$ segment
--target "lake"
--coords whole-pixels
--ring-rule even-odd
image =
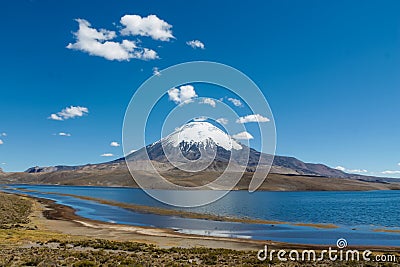
[[[75,208],[78,215],[86,218],[108,222],[132,225],[170,228],[182,233],[187,233],[216,236],[234,237],[297,243],[333,245],[340,238],[346,238],[350,245],[375,245],[400,246],[400,233],[375,232],[374,230],[386,228],[400,231],[400,191],[335,192],[269,192],[263,191],[251,193],[244,191],[233,191],[218,201],[201,207],[191,208],[180,208],[172,207],[154,200],[140,189],[130,188],[102,187],[70,186],[35,185],[8,185],[12,188],[4,188],[0,190],[11,192],[17,192],[21,189],[28,189],[34,192],[22,192],[30,195],[54,200],[58,203]],[[268,220],[295,223],[325,223],[334,224],[340,227],[333,229],[320,229],[303,226],[295,226],[291,224],[257,224],[226,222],[185,218],[170,216],[138,213],[123,208],[102,204],[92,201],[54,194],[46,194],[50,192],[85,196],[127,203],[190,211],[215,215]],[[178,196],[178,192],[169,192]]]

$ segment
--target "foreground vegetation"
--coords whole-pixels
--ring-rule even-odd
[[[178,248],[162,249],[149,245],[131,242],[116,242],[105,240],[66,241],[54,240],[49,240],[48,242],[34,244],[28,248],[21,248],[1,249],[0,266],[57,266],[61,265],[68,266],[164,266],[218,265],[231,266],[237,265],[242,266],[254,266],[259,263],[254,255],[250,258],[248,252],[240,252],[231,250],[199,248],[185,249]]]
[[[355,262],[303,262],[299,263],[291,262],[266,261],[262,262],[258,260],[256,251],[240,251],[225,249],[195,248],[174,248],[163,249],[150,244],[131,242],[123,242],[101,239],[91,239],[87,237],[66,235],[58,233],[48,232],[36,226],[29,216],[32,211],[33,200],[17,196],[0,193],[0,266],[123,266],[246,266],[301,266],[400,266],[393,264],[381,265],[377,263]]]
[[[150,245],[132,242],[118,242],[106,240],[94,240],[64,241],[53,239],[43,243],[39,242],[28,247],[1,249],[0,266],[191,266],[195,265],[202,266],[264,266],[268,265],[277,266],[387,266],[400,266],[393,263],[384,264],[360,262],[301,262],[301,264],[293,262],[275,262],[268,261],[262,262],[256,259],[256,252],[248,251],[239,251],[223,249],[193,248],[175,248],[163,249]]]
[[[0,229],[16,228],[22,225],[20,224],[27,224],[29,221],[28,215],[29,216],[31,212],[32,205],[31,201],[22,198],[18,196],[6,194],[0,194]]]

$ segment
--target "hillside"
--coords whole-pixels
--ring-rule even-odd
[[[294,157],[274,156],[262,153],[240,143],[215,126],[207,122],[192,122],[182,126],[166,137],[156,142],[130,154],[124,158],[117,159],[109,162],[76,166],[64,166],[34,167],[30,168],[23,173],[0,173],[0,183],[26,183],[111,186],[137,186],[126,167],[128,163],[131,173],[136,177],[141,177],[148,180],[152,188],[165,188],[157,183],[154,169],[175,184],[194,187],[206,184],[214,180],[225,171],[235,174],[242,170],[246,171],[235,189],[247,189],[254,171],[259,168],[266,173],[271,165],[270,173],[267,180],[261,185],[261,190],[274,190],[278,191],[297,190],[362,190],[399,189],[400,180],[392,178],[365,176],[347,173],[327,166],[323,164],[306,163]]]

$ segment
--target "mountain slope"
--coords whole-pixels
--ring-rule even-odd
[[[240,166],[245,166],[247,172],[253,172],[257,166],[260,159],[260,166],[264,166],[271,163],[273,158],[271,173],[294,175],[318,176],[332,178],[346,178],[370,181],[391,181],[391,178],[380,178],[346,173],[342,171],[334,169],[322,164],[306,163],[293,157],[277,156],[273,157],[250,148],[240,143],[215,126],[207,122],[192,122],[182,126],[166,137],[156,142],[126,156],[126,159],[130,166],[136,170],[148,171],[149,165],[146,161],[151,160],[153,165],[160,171],[178,170],[182,167],[183,170],[190,169],[198,169],[203,171],[216,172],[221,172],[225,170],[230,160],[240,169]],[[40,173],[81,170],[81,171],[98,170],[107,170],[122,169],[126,168],[125,157],[112,161],[99,164],[90,164],[79,166],[34,167],[25,171],[29,173]]]

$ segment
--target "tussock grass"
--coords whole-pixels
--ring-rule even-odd
[[[20,224],[25,224],[29,223],[29,216],[32,210],[32,202],[29,200],[18,196],[2,193],[0,193],[0,229],[7,229],[16,227],[20,227]]]

